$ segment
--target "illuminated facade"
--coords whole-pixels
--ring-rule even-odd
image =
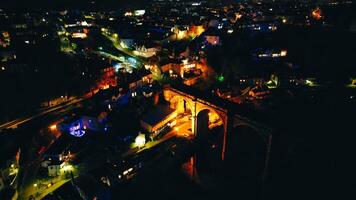
[[[113,87],[117,86],[117,77],[115,72],[115,68],[113,67],[108,67],[101,69],[101,79],[97,84],[98,88],[101,89],[108,89],[109,87]]]
[[[188,35],[193,38],[201,35],[205,30],[203,26],[204,25],[193,25],[189,27]]]

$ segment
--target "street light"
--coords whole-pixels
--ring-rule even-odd
[[[144,147],[146,142],[145,135],[143,134],[139,134],[135,139],[135,144],[140,148]]]
[[[57,129],[57,128],[56,124],[54,124],[49,127],[51,131],[52,130],[53,131]]]

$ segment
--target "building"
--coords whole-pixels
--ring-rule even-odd
[[[209,28],[208,30],[204,32],[204,34],[205,40],[208,45],[216,46],[217,45],[221,45],[220,34],[218,30],[214,28]]]
[[[59,162],[52,162],[47,166],[48,172],[48,176],[53,177],[57,176],[61,174],[60,171],[63,166],[64,166],[64,162],[57,161]]]
[[[121,38],[120,40],[120,44],[123,48],[127,48],[132,49],[135,47],[135,40],[131,38]]]
[[[140,122],[141,126],[148,132],[150,133],[153,138],[158,135],[161,131],[168,126],[170,126],[170,123],[177,117],[177,113],[176,110],[164,105],[159,105],[145,115],[144,116]]]
[[[200,24],[196,25],[194,24],[189,27],[188,35],[193,38],[201,35],[205,30],[203,26],[203,25]]]
[[[170,75],[171,76],[173,74],[179,74],[181,77],[183,72],[184,73],[182,66],[180,61],[175,63],[173,62],[169,63],[162,66],[161,65],[161,69],[162,73],[166,73]]]
[[[160,46],[152,43],[146,43],[144,44],[137,44],[136,49],[132,52],[137,55],[140,56],[147,58],[151,57],[157,54],[160,50],[161,49]]]
[[[187,39],[188,35],[188,28],[190,27],[186,26],[176,26],[178,25],[174,26],[171,30],[171,32],[175,33],[171,36],[171,40],[180,40]]]
[[[103,89],[108,89],[110,87],[115,87],[117,84],[117,77],[115,73],[115,68],[111,66],[107,67],[106,67],[100,70],[101,76],[101,80],[97,83],[98,87],[98,88]]]
[[[129,87],[129,90],[133,91],[134,90],[138,88],[143,86],[143,85],[152,83],[153,81],[153,75],[150,71],[146,70],[141,70],[135,74],[133,74],[127,78],[127,82]]]

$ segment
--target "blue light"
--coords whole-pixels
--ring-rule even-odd
[[[69,129],[69,133],[74,136],[77,137],[81,137],[86,133],[85,128],[84,126],[84,130],[81,123],[73,123],[73,124]]]
[[[129,57],[128,59],[128,63],[129,62],[133,64],[136,64],[137,63],[136,59],[135,59],[131,57]]]
[[[118,72],[121,67],[122,69],[121,63],[118,63],[113,66],[116,72]]]

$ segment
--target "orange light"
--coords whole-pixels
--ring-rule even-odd
[[[52,130],[53,131],[57,129],[57,128],[56,124],[54,124],[49,127],[51,131]]]
[[[316,8],[316,9],[312,11],[312,17],[317,20],[318,20],[322,19],[323,15],[322,17],[322,12],[320,8]]]
[[[242,17],[242,14],[238,13],[236,13],[235,16],[236,16],[236,20],[239,19],[243,18]]]
[[[86,34],[90,33],[89,32],[89,30],[87,29],[83,29],[83,32]]]

